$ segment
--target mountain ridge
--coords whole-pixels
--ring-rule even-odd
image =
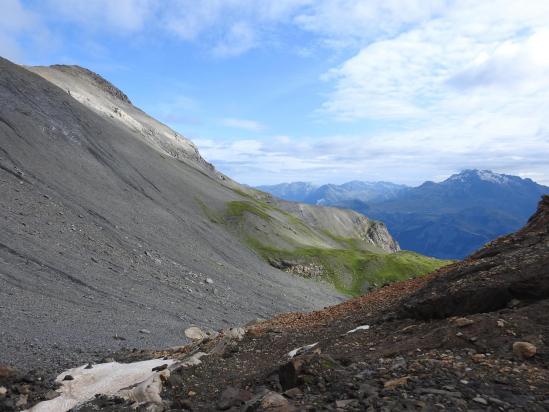
[[[317,308],[345,299],[327,277],[312,280],[274,268],[256,246],[268,246],[290,251],[305,247],[342,252],[353,246],[356,252],[381,260],[381,269],[396,247],[385,226],[352,211],[291,204],[237,184],[202,158],[193,143],[134,106],[112,86],[93,72],[70,66],[24,68],[0,58],[0,192],[1,227],[0,236],[0,322],[4,327],[0,339],[0,362],[14,364],[23,369],[35,366],[55,368],[102,357],[124,346],[139,348],[181,343],[183,329],[192,323],[211,329],[285,311]],[[425,273],[426,267],[413,267],[407,276]],[[336,279],[346,285],[354,279]]]
[[[485,243],[499,236],[519,228],[533,212],[540,196],[549,192],[549,187],[537,184],[532,179],[496,173],[486,170],[467,169],[440,182],[427,181],[416,187],[404,187],[391,197],[384,199],[380,197],[365,201],[353,196],[343,196],[324,203],[337,207],[349,208],[384,222],[404,249],[412,250],[426,255],[452,259],[464,257]],[[307,199],[313,197],[309,193]]]

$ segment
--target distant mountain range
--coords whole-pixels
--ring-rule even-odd
[[[465,170],[439,183],[428,181],[417,187],[410,187],[384,182],[351,182],[341,185],[326,185],[318,186],[301,182],[257,187],[279,197],[310,203],[350,208],[385,223],[402,248],[441,258],[462,258],[494,238],[519,229],[534,211],[541,196],[549,193],[549,187],[538,184],[530,179],[525,179],[515,176],[500,174],[485,170]]]
[[[269,186],[258,186],[257,189],[267,192],[284,199],[294,201],[320,205],[336,205],[344,201],[352,201],[356,200],[364,202],[375,201],[388,200],[395,197],[399,192],[407,188],[407,186],[386,182],[374,182],[352,181],[340,185],[330,184],[318,185],[308,182],[299,182],[285,183]]]

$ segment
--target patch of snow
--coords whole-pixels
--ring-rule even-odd
[[[481,180],[490,182],[498,184],[505,184],[509,182],[509,178],[507,176],[489,171],[487,170],[480,170],[482,171],[477,171],[477,174]]]
[[[362,330],[366,330],[370,329],[370,326],[368,325],[364,325],[357,327],[345,333],[348,334],[353,333]]]
[[[65,412],[86,401],[93,398],[96,394],[113,395],[121,390],[149,379],[157,373],[151,369],[165,364],[171,365],[175,362],[172,360],[155,359],[125,364],[114,362],[93,365],[92,369],[85,369],[86,365],[70,369],[62,373],[56,378],[56,382],[62,383],[62,387],[58,391],[61,395],[51,400],[40,402],[26,412]],[[64,381],[65,375],[70,375],[75,379]]]
[[[300,351],[307,351],[314,347],[319,343],[317,342],[315,343],[297,348],[291,351],[286,355],[291,359]]]

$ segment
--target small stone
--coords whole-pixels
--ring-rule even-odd
[[[300,374],[303,365],[303,361],[301,358],[297,358],[291,360],[287,363],[279,367],[278,373],[279,381],[283,389],[286,390],[292,389],[298,385],[299,374]]]
[[[500,318],[497,322],[497,326],[501,328],[503,328],[505,325],[505,321],[501,319]]]
[[[253,398],[250,392],[233,387],[227,387],[221,394],[220,398],[216,407],[220,410],[224,410],[229,409],[233,407],[239,407],[246,402]]]
[[[488,401],[485,399],[481,397],[476,397],[472,399],[474,400],[472,401],[479,403],[483,405],[488,405]]]
[[[527,359],[532,357],[537,353],[537,349],[536,346],[528,342],[515,342],[513,345],[513,351],[514,355],[521,359]]]
[[[465,327],[470,325],[474,323],[474,321],[470,319],[463,317],[453,320],[457,327]]]
[[[265,410],[273,410],[282,411],[289,410],[289,403],[287,399],[278,393],[272,391],[268,391],[263,397],[260,404],[260,408],[262,408]]]
[[[246,333],[246,329],[245,329],[241,327],[234,327],[236,328],[231,328],[223,331],[223,335],[230,338],[231,339],[238,340],[238,341],[242,340],[244,336]]]
[[[5,396],[7,393],[7,388],[6,388],[2,386],[0,386],[0,398],[5,397]]]
[[[405,376],[400,378],[390,380],[385,382],[384,384],[384,388],[387,389],[394,389],[399,386],[404,385],[408,383],[409,376]]]
[[[63,379],[63,381],[70,381],[74,380],[74,377],[73,376],[68,374],[69,375],[65,375]]]
[[[491,402],[501,406],[506,406],[507,404],[508,403],[504,402],[497,398],[490,397],[487,399]]]
[[[28,395],[24,394],[26,395],[21,395],[15,404],[16,407],[23,407],[27,405],[28,399]]]
[[[164,370],[167,369],[168,365],[166,364],[162,364],[162,365],[152,368],[152,371],[155,372],[159,372]]]
[[[208,335],[207,333],[203,331],[199,328],[195,326],[188,327],[190,328],[185,329],[184,333],[187,338],[194,340],[200,340],[205,339]]]
[[[144,334],[151,334],[151,331],[147,329],[142,329],[138,331],[141,333]]]
[[[301,398],[303,395],[302,391],[299,388],[295,387],[288,390],[283,393],[284,395],[285,396],[291,399],[294,399]]]
[[[212,279],[210,278],[206,278],[205,282],[208,284],[212,284],[214,283]]]
[[[433,388],[419,388],[416,392],[423,394],[427,394],[440,395],[453,398],[460,398],[463,396],[461,393],[454,390],[444,390]]]
[[[191,390],[186,394],[190,397],[196,396],[196,392]]]
[[[403,357],[399,356],[394,359],[391,369],[393,370],[402,369],[407,367],[407,363],[405,359]]]
[[[487,357],[483,354],[474,354],[472,357],[473,362],[478,363],[482,362]]]
[[[92,369],[93,367],[92,363],[88,363],[84,369]]]

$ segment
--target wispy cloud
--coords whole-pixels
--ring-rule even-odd
[[[269,142],[258,140],[221,141],[217,139],[194,139],[202,154],[224,172],[242,182],[254,185],[307,179],[318,183],[334,182],[339,183],[353,179],[368,180],[387,180],[414,185],[430,179],[442,178],[466,168],[485,168],[532,178],[549,185],[546,160],[549,156],[549,131],[539,133],[537,137],[525,143],[512,134],[497,139],[487,138],[471,139],[467,145],[449,144],[448,136],[441,136],[438,129],[423,129],[405,133],[386,134],[378,136],[360,136],[338,135],[319,138],[279,136],[270,137]]]
[[[265,126],[259,122],[253,120],[233,118],[224,118],[221,122],[224,126],[241,129],[249,131],[257,132],[265,130]]]
[[[213,53],[218,56],[223,57],[234,56],[239,55],[253,48],[257,45],[256,36],[249,24],[242,22],[237,22],[230,27],[223,39],[218,42],[213,49]]]
[[[52,43],[50,32],[42,22],[38,14],[27,9],[23,5],[19,0],[4,0],[1,5],[0,22],[0,55],[18,61],[24,58],[24,49],[23,42],[28,42],[35,45],[46,48],[50,47]]]

